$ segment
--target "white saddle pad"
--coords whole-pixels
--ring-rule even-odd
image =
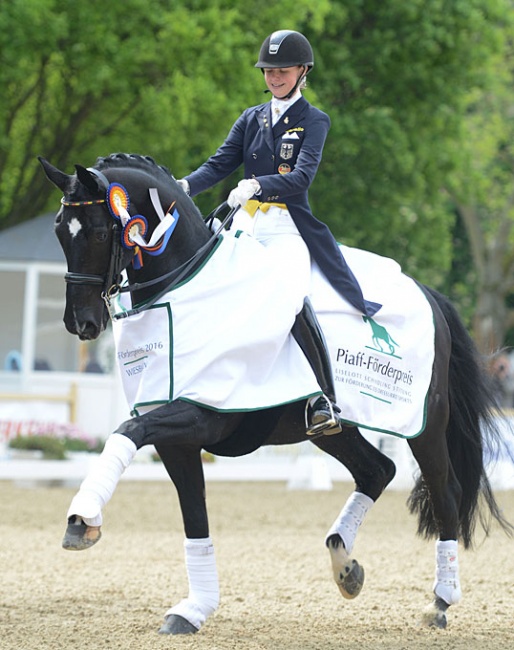
[[[435,334],[432,309],[423,293],[413,280],[401,273],[400,267],[395,261],[367,252],[342,246],[342,250],[347,262],[359,281],[366,299],[381,303],[382,307],[373,318],[365,317],[342,298],[331,286],[317,268],[313,266],[311,300],[324,333],[333,368],[337,400],[343,419],[366,429],[370,429],[409,438],[419,435],[425,427],[426,399],[431,379],[434,356],[434,340]]]
[[[271,264],[265,248],[251,237],[244,235],[239,238],[226,235],[199,273],[169,292],[160,303],[137,315],[113,322],[118,360],[126,397],[133,414],[137,415],[175,399],[183,399],[220,411],[242,411],[260,409],[303,399],[321,392],[311,368],[290,332],[296,314],[302,307],[303,299],[286,300],[292,289]],[[384,305],[372,321],[364,322],[363,317],[333,290],[317,268],[313,266],[311,298],[326,337],[335,375],[338,402],[344,419],[360,426],[410,438],[420,433],[424,425],[424,406],[432,369],[434,332],[430,306],[414,282],[402,274],[398,264],[390,260],[354,249],[343,248],[345,257],[360,281],[366,297]]]

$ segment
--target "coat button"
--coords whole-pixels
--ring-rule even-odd
[[[252,154],[253,159],[257,159],[257,154],[255,153]]]
[[[271,158],[273,160],[275,160],[275,155],[272,155]]]

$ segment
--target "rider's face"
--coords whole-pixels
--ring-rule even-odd
[[[266,84],[271,93],[278,99],[286,97],[294,87],[303,71],[303,66],[293,66],[295,67],[279,68],[264,68],[264,76]]]

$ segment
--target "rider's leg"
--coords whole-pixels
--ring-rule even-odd
[[[311,366],[322,391],[324,395],[311,398],[307,408],[307,417],[308,421],[307,434],[312,435],[319,433],[330,435],[341,432],[342,428],[337,415],[339,409],[336,405],[335,389],[331,365],[325,342],[324,337],[309,299],[305,299],[303,308],[297,316],[292,329],[292,333]]]
[[[244,216],[239,226],[244,228],[262,243],[274,257],[273,264],[286,287],[285,294],[290,301],[296,317],[292,327],[292,333],[310,364],[320,387],[324,394],[312,399],[307,408],[307,435],[322,433],[330,435],[341,431],[339,420],[334,410],[338,410],[335,404],[335,392],[331,366],[323,335],[314,312],[309,302],[304,302],[305,296],[309,294],[311,275],[311,262],[309,250],[298,230],[288,210],[277,207],[273,207],[266,211],[258,210],[252,218],[244,215],[244,210],[238,211]]]

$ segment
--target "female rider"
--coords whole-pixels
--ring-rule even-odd
[[[245,110],[233,126],[223,145],[198,169],[179,181],[187,193],[194,196],[218,183],[244,164],[244,178],[230,194],[227,201],[230,207],[241,206],[234,218],[232,229],[247,230],[268,247],[276,246],[278,258],[288,261],[280,267],[291,276],[304,295],[308,294],[311,256],[337,291],[365,315],[372,316],[381,306],[365,301],[357,281],[345,261],[334,238],[326,225],[314,217],[308,202],[308,190],[317,172],[330,123],[329,116],[311,105],[302,95],[307,76],[314,64],[312,47],[305,36],[296,31],[282,30],[269,35],[262,45],[256,67],[262,69],[267,87],[272,96],[271,101]],[[330,362],[321,331],[308,300],[292,325],[292,331],[313,369],[324,396],[311,398],[308,410],[308,434],[341,432],[338,416],[334,413],[335,393]]]

